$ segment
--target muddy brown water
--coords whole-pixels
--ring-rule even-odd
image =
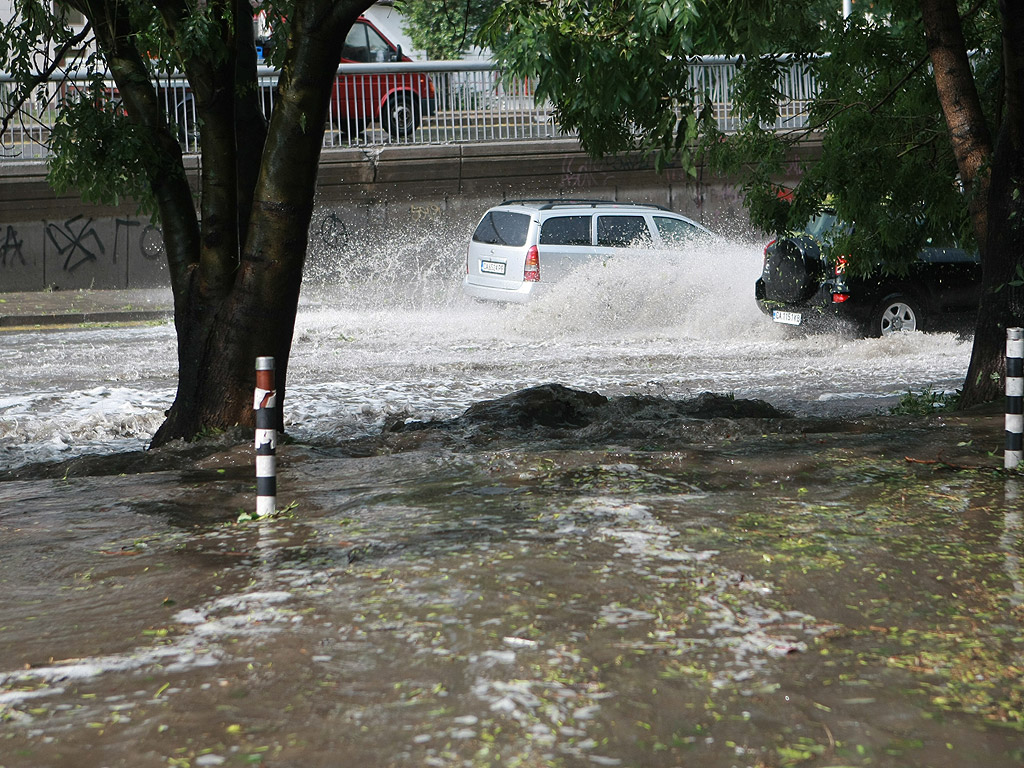
[[[238,520],[255,509],[252,438],[237,434],[141,453],[174,396],[175,343],[172,325],[6,332],[0,346],[0,768],[275,766],[279,768],[394,766],[1022,766],[1022,540],[1018,481],[999,472],[1002,425],[999,415],[879,417],[907,391],[950,392],[962,383],[971,343],[947,333],[879,338],[792,335],[770,325],[751,300],[764,243],[741,244],[584,275],[529,306],[501,308],[466,302],[459,295],[466,233],[450,233],[430,250],[438,280],[389,253],[398,237],[359,259],[359,277],[304,294],[288,370],[287,441],[279,449],[281,515],[257,522]],[[617,398],[610,403],[554,390],[516,406],[480,403],[548,381]],[[800,417],[788,418],[751,401],[761,398]],[[736,396],[699,399],[704,390]]]
[[[823,419],[688,413],[666,400],[643,411],[534,421],[485,415],[476,421],[392,426],[376,436],[349,441],[286,443],[279,448],[279,516],[252,523],[237,518],[254,508],[251,447],[235,434],[193,446],[23,468],[0,482],[0,763],[4,768],[132,766],[682,766],[1024,766],[1024,584],[1020,481],[999,471],[1002,424],[999,414]]]

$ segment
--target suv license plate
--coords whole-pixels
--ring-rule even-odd
[[[493,274],[504,275],[506,271],[506,265],[500,262],[490,261],[481,261],[480,272]]]
[[[773,310],[772,317],[774,322],[792,325],[800,325],[802,321],[802,317],[801,313]]]

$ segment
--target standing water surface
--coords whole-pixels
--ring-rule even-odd
[[[465,303],[445,281],[415,287],[370,281],[307,291],[298,321],[286,403],[290,442],[279,449],[279,516],[258,522],[235,522],[254,506],[252,449],[230,436],[139,454],[173,396],[173,332],[170,326],[5,333],[0,340],[0,454],[9,471],[0,489],[0,766],[636,766],[1021,766],[1024,697],[1022,535],[1017,482],[991,470],[1001,434],[997,417],[879,417],[906,390],[954,389],[963,377],[971,345],[945,333],[880,339],[790,336],[767,324],[749,297],[760,254],[739,246],[676,267],[591,275],[523,308]],[[448,422],[474,403],[547,382],[603,394],[614,401],[582,425]],[[800,418],[684,415],[672,406],[706,391],[763,400]],[[645,408],[624,415],[624,396],[645,396]]]

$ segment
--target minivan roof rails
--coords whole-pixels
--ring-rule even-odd
[[[587,206],[591,207],[606,206],[639,207],[652,208],[669,211],[667,207],[651,203],[623,202],[612,200],[580,199],[566,198],[538,198],[536,199],[516,199],[503,201],[502,205],[527,205],[538,204],[539,210],[546,210],[561,206]]]

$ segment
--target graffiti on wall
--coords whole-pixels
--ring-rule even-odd
[[[80,215],[59,223],[47,223],[45,230],[48,241],[57,248],[57,255],[64,258],[63,271],[74,272],[85,263],[98,261],[100,255],[105,253],[104,245],[92,225],[93,219],[85,219]]]
[[[345,223],[335,211],[331,210],[314,226],[310,240],[312,245],[335,251],[345,248],[348,244],[348,233]]]
[[[0,224],[0,291],[21,290],[40,290],[48,287],[113,289],[129,287],[161,287],[169,284],[166,274],[162,234],[159,228],[150,222],[129,218],[94,217],[80,214],[57,221],[44,221]]]
[[[150,222],[146,223],[137,220],[127,219],[115,219],[114,256],[115,263],[120,252],[126,259],[133,251],[150,261],[163,259],[164,255],[164,249],[161,229]],[[138,237],[133,240],[134,230],[139,230]]]
[[[440,204],[412,204],[410,207],[410,214],[413,221],[418,222],[428,221],[440,218],[442,214],[442,210]]]
[[[18,236],[17,230],[12,226],[8,225],[2,245],[0,245],[0,268],[21,266],[26,266],[27,263],[22,252],[22,241]]]

